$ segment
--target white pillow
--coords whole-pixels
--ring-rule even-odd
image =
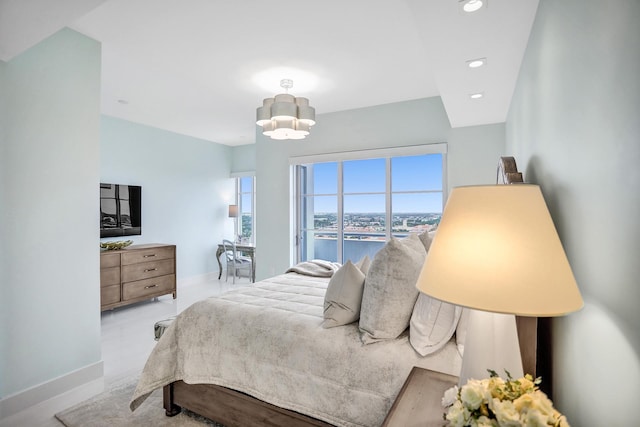
[[[414,349],[422,356],[436,352],[446,344],[451,338],[456,330],[462,311],[461,307],[434,299],[425,294],[420,293],[414,307],[410,322],[410,342]]]
[[[362,301],[359,326],[362,342],[368,344],[382,340],[395,339],[408,327],[414,306],[419,293],[415,285],[426,257],[426,251],[417,234],[411,234],[403,239],[392,238],[376,253],[366,276]]]
[[[359,319],[365,276],[358,267],[348,260],[345,264],[336,271],[330,280],[326,291],[324,303],[324,320],[322,326],[328,328],[344,325],[354,322]]]
[[[365,255],[364,257],[355,264],[359,269],[360,271],[366,275],[371,265],[371,261],[368,255]]]

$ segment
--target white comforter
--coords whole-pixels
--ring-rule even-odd
[[[183,380],[188,383],[211,383],[241,391],[275,405],[303,413],[338,426],[377,426],[381,424],[412,367],[419,366],[456,375],[460,369],[460,358],[453,340],[438,353],[425,357],[418,355],[410,345],[406,335],[392,341],[363,345],[360,340],[357,323],[329,329],[322,329],[324,295],[329,279],[288,273],[258,283],[254,286],[242,288],[195,303],[178,316],[157,344],[146,364],[130,405],[133,411],[155,389],[177,380]]]

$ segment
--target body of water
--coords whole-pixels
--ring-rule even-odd
[[[383,240],[377,240],[365,239],[361,240],[353,239],[344,239],[344,260],[350,260],[355,263],[366,255],[373,259],[374,255],[387,243]],[[337,239],[314,239],[314,255],[307,258],[309,259],[321,259],[336,262],[343,262],[337,259]],[[405,236],[396,236],[400,238]]]

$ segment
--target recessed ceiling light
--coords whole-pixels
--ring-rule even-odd
[[[463,9],[464,11],[469,13],[477,11],[483,7],[484,3],[487,0],[465,0],[463,5]]]
[[[478,68],[483,66],[486,65],[486,58],[477,58],[479,59],[475,59],[466,61],[468,67],[471,68]]]
[[[484,96],[485,95],[481,92],[477,92],[469,95],[471,99],[475,99],[474,100],[483,98]]]

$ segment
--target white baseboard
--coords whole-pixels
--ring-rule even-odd
[[[37,413],[36,408],[42,405],[56,405],[56,403],[66,405],[59,410],[73,405],[75,402],[67,403],[78,398],[77,403],[103,391],[104,387],[104,374],[103,361],[95,363],[14,394],[0,399],[0,427],[7,425],[28,425],[22,422],[18,422],[16,418],[33,416],[33,413]]]

